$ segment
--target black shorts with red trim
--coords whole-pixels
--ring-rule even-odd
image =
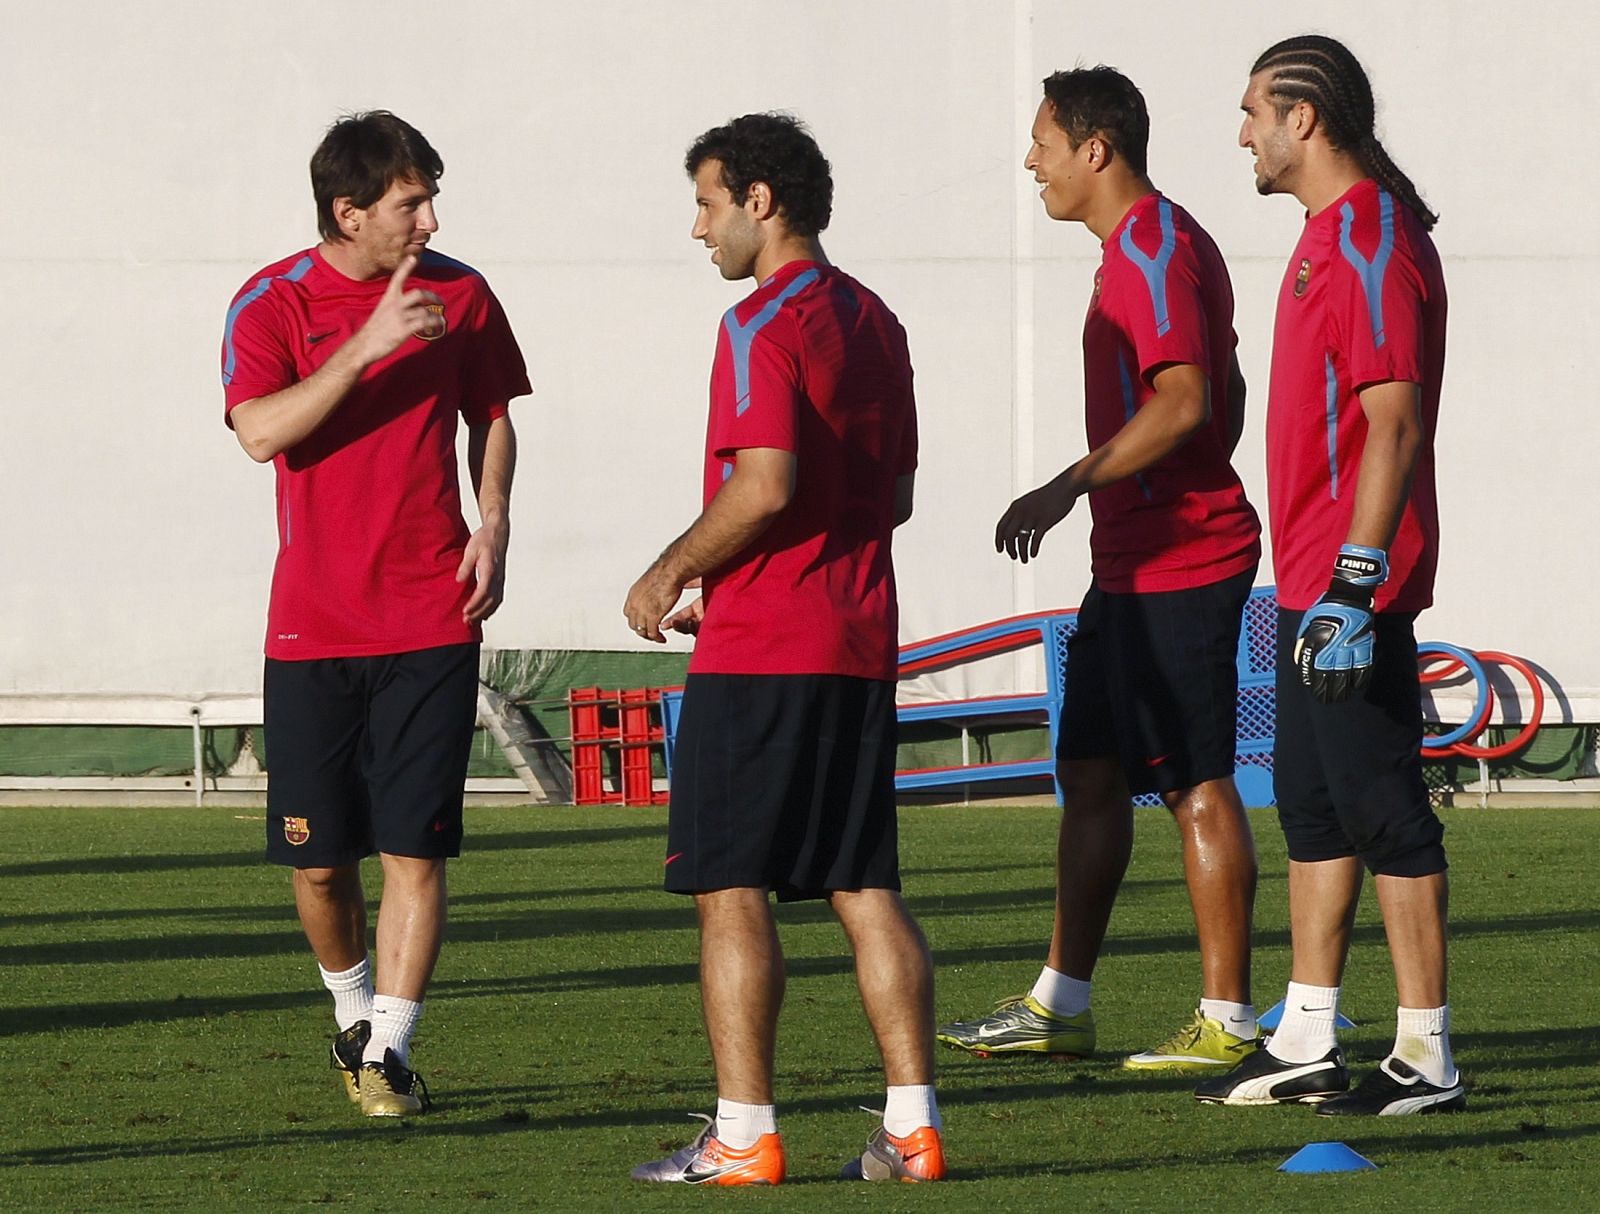
[[[1211,585],[1174,591],[1112,594],[1092,585],[1084,598],[1067,651],[1064,701],[1057,745],[1058,761],[1117,758],[1132,793],[1172,792],[1233,775],[1237,733],[1238,647],[1242,616],[1256,571],[1252,569]]]
[[[1375,645],[1371,679],[1364,691],[1339,704],[1326,704],[1316,699],[1302,682],[1292,654],[1303,612],[1279,609],[1276,676],[1277,713],[1273,779],[1278,812],[1291,860],[1310,863],[1357,855],[1374,874],[1415,877],[1445,872],[1444,827],[1430,804],[1420,753],[1423,731],[1414,614],[1381,612],[1374,616]]]
[[[427,859],[460,855],[465,780],[476,720],[478,646],[476,642],[391,655],[287,661],[266,659],[264,677],[265,742],[268,771],[267,859],[300,868],[341,866],[376,852]]]
[[[731,888],[766,888],[785,901],[825,897],[829,892],[900,888],[894,782],[897,728],[893,682],[838,675],[690,674],[687,679],[674,747],[665,885],[669,892],[692,894]]]

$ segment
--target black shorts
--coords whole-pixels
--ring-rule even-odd
[[[1067,651],[1064,700],[1056,756],[1061,761],[1116,757],[1132,793],[1172,792],[1233,775],[1237,735],[1238,649],[1242,615],[1256,571],[1252,569],[1211,585],[1178,591],[1113,594],[1092,586],[1084,598]]]
[[[758,675],[689,674],[674,747],[665,885],[669,892],[691,894],[730,888],[768,888],[782,900],[817,898],[835,890],[900,889],[894,785],[897,727],[893,683],[838,675]]]
[[[1423,731],[1413,614],[1389,613],[1376,614],[1373,675],[1364,693],[1340,704],[1323,704],[1303,685],[1292,654],[1303,612],[1279,609],[1276,678],[1277,708],[1274,780],[1278,812],[1292,861],[1316,862],[1358,855],[1374,874],[1421,877],[1446,870],[1442,824],[1431,807],[1422,772],[1420,749]]]
[[[376,852],[430,859],[460,855],[464,786],[476,720],[478,644],[472,643],[391,655],[292,661],[266,660],[264,679],[265,738],[268,764],[267,859],[300,868],[341,866]]]

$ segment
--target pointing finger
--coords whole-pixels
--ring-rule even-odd
[[[417,265],[417,259],[415,255],[408,254],[402,260],[391,276],[386,293],[388,297],[397,297],[404,292],[406,282],[410,275]]]

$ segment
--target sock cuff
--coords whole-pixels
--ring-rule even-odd
[[[1341,990],[1340,986],[1328,987],[1312,986],[1291,981],[1287,987],[1285,999],[1285,1009],[1302,1010],[1301,1005],[1313,1006],[1322,1011],[1322,1005],[1326,1005],[1329,1012],[1337,1016],[1339,995]]]
[[[1046,966],[1042,970],[1030,993],[1033,999],[1055,1015],[1066,1017],[1080,1015],[1090,1007],[1093,981],[1077,979]]]
[[[1401,1007],[1397,1008],[1397,1025],[1399,1032],[1410,1035],[1424,1035],[1439,1032],[1447,1032],[1449,1027],[1449,1004],[1438,1007],[1421,1009]]]
[[[1199,1003],[1199,1008],[1206,1017],[1222,1022],[1225,1026],[1231,1021],[1254,1021],[1256,1017],[1256,1010],[1253,1004],[1202,998]]]
[[[374,1011],[380,1011],[393,1015],[407,1015],[420,1018],[424,1005],[422,1001],[414,1001],[391,995],[375,994],[373,1001]]]
[[[903,1137],[924,1126],[930,1126],[936,1130],[942,1129],[942,1120],[940,1116],[934,1086],[930,1084],[892,1085],[887,1087],[883,1123],[888,1132],[897,1137]]]
[[[361,986],[368,980],[371,970],[369,957],[364,957],[354,966],[342,971],[330,971],[318,964],[318,970],[324,985],[330,989],[342,988],[347,989]]]

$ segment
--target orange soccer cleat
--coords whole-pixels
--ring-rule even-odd
[[[764,1134],[752,1147],[740,1150],[728,1146],[715,1137],[715,1121],[710,1117],[695,1113],[707,1123],[693,1142],[664,1159],[639,1165],[632,1172],[632,1178],[639,1181],[721,1185],[778,1185],[785,1179],[786,1164],[781,1136],[776,1133]]]
[[[940,1131],[930,1126],[921,1127],[904,1137],[896,1137],[881,1126],[869,1139],[866,1150],[859,1159],[850,1161],[841,1172],[842,1178],[869,1180],[897,1180],[907,1183],[939,1181],[945,1177],[946,1168]]]

